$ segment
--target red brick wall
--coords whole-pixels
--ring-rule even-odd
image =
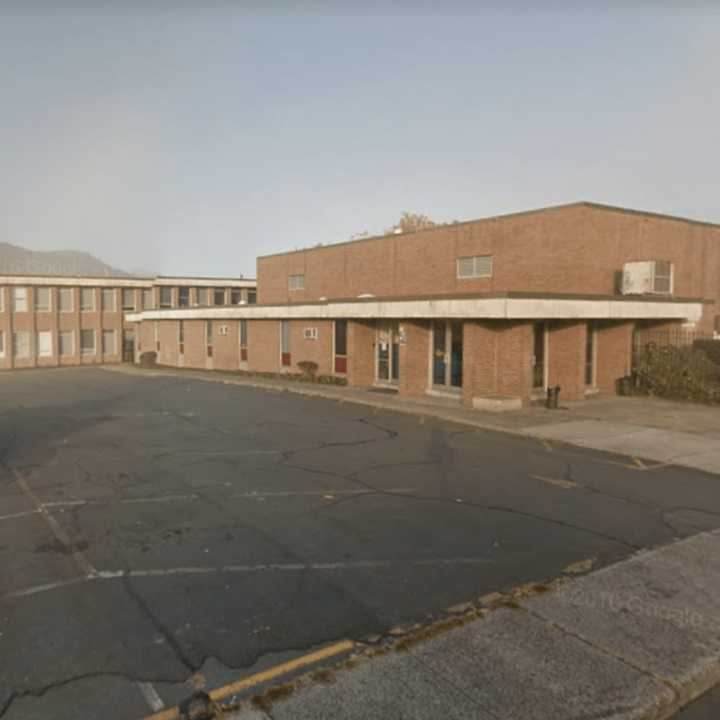
[[[431,327],[429,321],[403,321],[401,325],[405,333],[405,343],[401,343],[399,347],[399,393],[405,395],[422,395],[427,391],[429,383],[429,374]]]
[[[596,386],[603,392],[616,392],[616,379],[630,374],[632,358],[632,342],[634,323],[630,322],[620,323],[596,323]]]
[[[304,320],[300,321],[291,321],[291,332],[292,372],[299,372],[298,363],[304,361],[315,362],[318,366],[318,374],[332,374],[333,344],[333,323],[328,321]],[[316,328],[318,332],[318,340],[309,340],[304,338],[304,329]],[[280,332],[278,323],[276,332]]]
[[[368,387],[373,384],[375,375],[375,327],[373,322],[356,321],[352,320],[348,322],[348,359],[347,378],[350,385],[360,387]]]
[[[258,259],[259,302],[279,303],[326,298],[349,298],[368,292],[377,296],[467,292],[512,291],[614,294],[617,274],[627,261],[661,259],[673,261],[675,270],[675,296],[714,298],[718,306],[707,308],[701,329],[711,331],[714,314],[720,314],[720,228],[671,219],[581,205],[468,223],[317,248]],[[461,280],[456,277],[456,259],[462,255],[493,255],[493,278]],[[305,274],[305,291],[288,291],[288,274]]]

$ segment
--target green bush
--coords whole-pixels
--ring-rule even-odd
[[[691,345],[683,346],[660,346],[650,343],[639,352],[635,364],[635,372],[641,389],[650,394],[662,397],[692,400],[703,402],[720,402],[720,384],[717,377],[717,366],[709,358],[706,352]]]

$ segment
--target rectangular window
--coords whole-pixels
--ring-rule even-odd
[[[160,287],[160,308],[172,308],[172,287]]]
[[[178,303],[179,307],[188,307],[190,304],[190,287],[179,287],[178,292]]]
[[[178,323],[178,338],[179,354],[184,354],[184,321],[180,320]]]
[[[136,292],[134,288],[124,288],[122,291],[122,304],[123,310],[128,311],[134,311],[136,306]]]
[[[256,290],[248,290],[247,300],[248,304],[256,304],[257,302],[257,294]]]
[[[540,389],[545,387],[545,353],[546,331],[546,325],[543,321],[534,324],[533,359],[533,388]]]
[[[225,289],[221,288],[215,288],[213,294],[213,305],[220,306],[225,304]]]
[[[114,289],[110,288],[103,288],[101,291],[101,300],[102,310],[105,312],[114,312],[116,309],[116,293]]]
[[[483,255],[479,256],[475,256],[461,257],[457,259],[457,277],[460,279],[477,278],[486,278],[492,276],[493,268],[493,257],[489,255]]]
[[[96,353],[95,336],[95,329],[81,329],[80,334],[80,341],[81,353],[84,355],[93,355]]]
[[[72,312],[74,308],[73,293],[73,288],[63,287],[58,289],[58,308],[60,312]]]
[[[335,372],[341,374],[347,374],[347,320],[337,320],[334,324],[335,361]]]
[[[289,291],[303,290],[305,287],[305,278],[304,274],[298,274],[294,275],[289,275]]]
[[[95,288],[80,288],[80,308],[82,312],[90,312],[95,310]]]
[[[38,331],[36,337],[36,353],[38,357],[49,357],[53,355],[52,342],[52,335],[51,331]]]
[[[290,321],[281,321],[280,334],[281,332],[281,364],[284,366],[291,366],[291,326]]]
[[[112,355],[116,354],[116,334],[114,330],[102,330],[102,351],[103,355]]]
[[[17,331],[13,333],[13,355],[15,358],[24,359],[30,357],[30,332],[26,331]]]
[[[595,383],[595,358],[596,350],[595,346],[596,338],[595,326],[593,322],[587,322],[585,362],[585,384],[590,387],[594,387]]]
[[[668,261],[656,261],[654,265],[653,286],[653,292],[661,294],[671,294],[673,290],[673,280],[672,263]]]
[[[65,357],[74,355],[74,331],[61,331],[58,337],[59,355]]]
[[[4,332],[0,330],[0,357],[4,357],[5,353],[5,344],[4,337],[5,339],[5,334]]]
[[[50,288],[44,287],[36,287],[34,294],[34,304],[36,312],[49,312],[51,309],[51,299]]]
[[[240,354],[240,358],[242,362],[246,362],[248,358],[248,331],[247,320],[241,319],[239,322],[239,332]]]
[[[243,303],[242,296],[242,290],[238,288],[232,288],[231,291],[231,305],[239,305]]]
[[[12,312],[16,313],[21,312],[27,312],[28,308],[28,292],[27,288],[15,287],[11,289],[11,302]]]
[[[159,321],[155,321],[153,326],[154,330],[154,341],[155,339],[156,352],[160,352],[159,326]]]
[[[154,305],[153,296],[153,288],[146,288],[142,290],[142,306],[145,310],[149,309],[153,309]]]
[[[213,326],[212,321],[206,321],[206,325],[205,329],[206,335],[206,343],[207,357],[213,357]]]
[[[197,300],[196,304],[200,306],[208,306],[208,288],[200,287],[196,289],[196,296]]]

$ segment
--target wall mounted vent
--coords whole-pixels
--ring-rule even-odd
[[[673,293],[673,265],[670,261],[658,260],[624,263],[621,288],[622,295],[635,295],[654,294],[669,295]]]

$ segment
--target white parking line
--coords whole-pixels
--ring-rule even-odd
[[[38,509],[31,509],[33,510],[24,511],[16,513],[0,516],[0,521],[18,518],[24,517],[32,515],[39,514],[40,510]]]
[[[379,488],[378,490],[366,489],[339,489],[282,491],[250,491],[231,495],[231,497],[236,498],[250,499],[262,497],[284,497],[307,496],[338,496],[369,495],[383,493],[394,493],[398,494],[415,492],[417,488]]]
[[[138,681],[136,684],[151,709],[155,712],[157,712],[164,709],[165,705],[156,690],[153,684],[149,682],[142,682]]]

